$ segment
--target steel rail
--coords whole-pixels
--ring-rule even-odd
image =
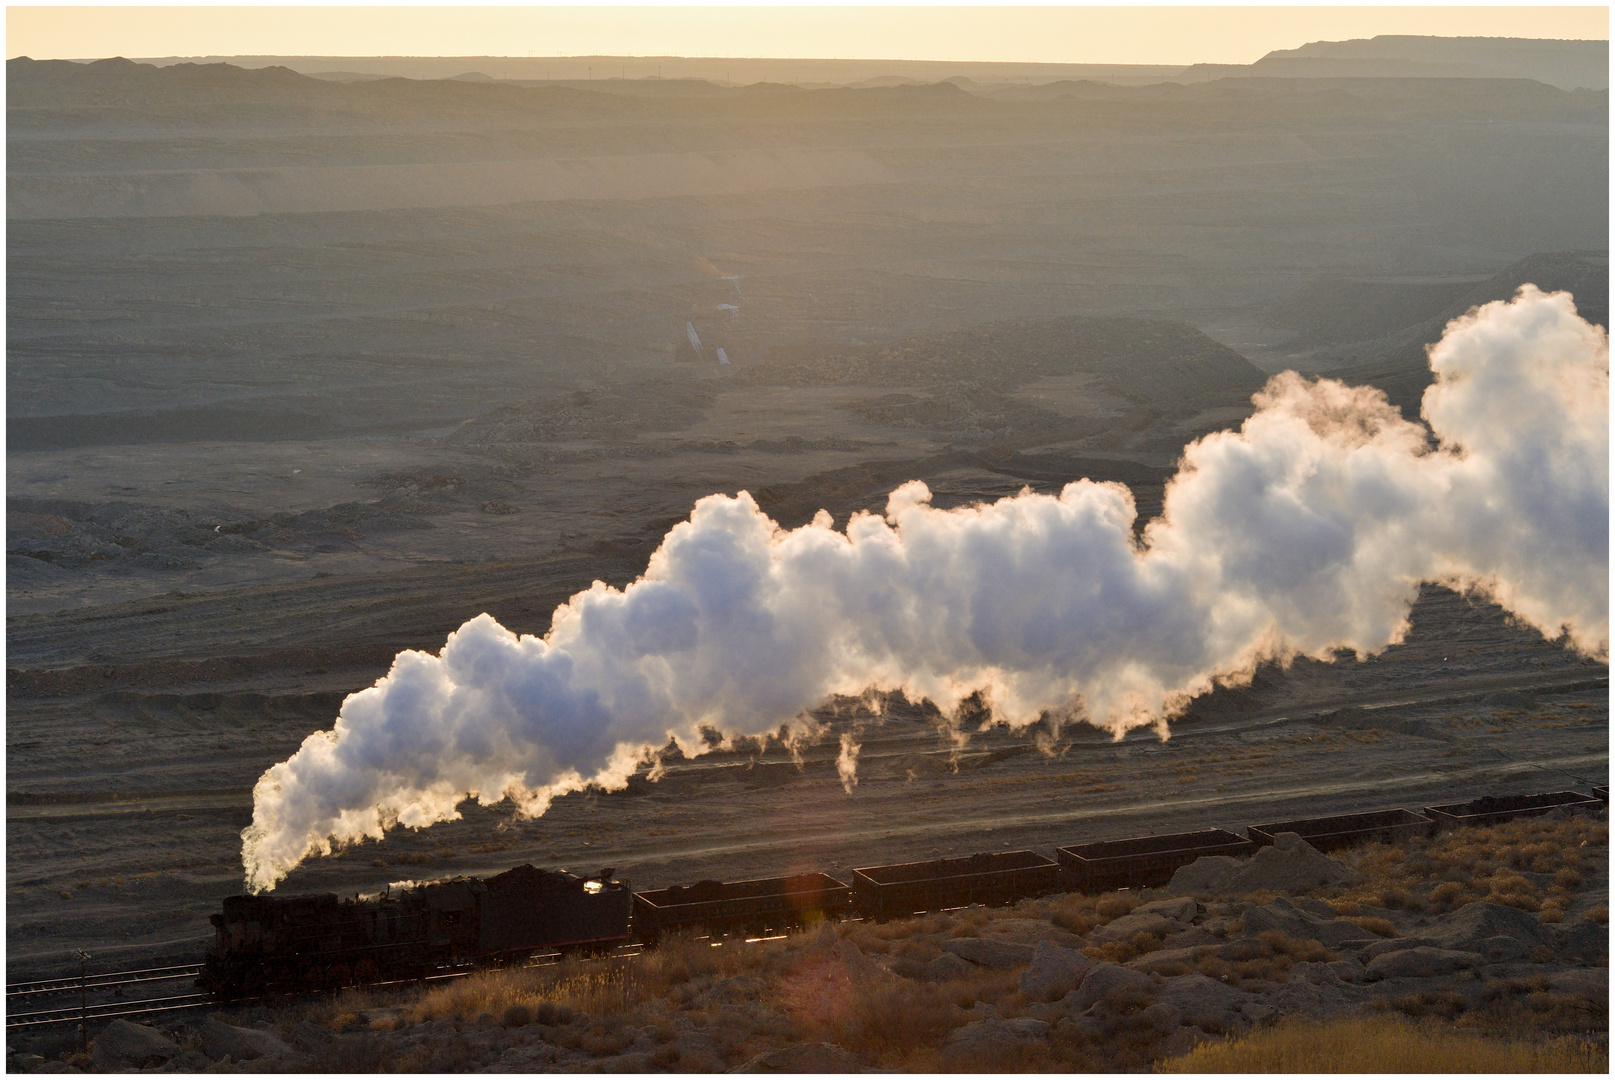
[[[148,1008],[138,1008],[115,1012],[93,1012],[84,1017],[76,1010],[71,1010],[71,1014],[52,1018],[30,1019],[14,1022],[9,1017],[6,1024],[7,1031],[58,1024],[78,1024],[82,1019],[93,1020],[145,1015],[215,1006],[219,1003],[210,995],[195,995],[197,999],[184,1004],[177,1004]]]
[[[88,977],[85,981],[64,979],[53,980],[51,984],[20,984],[21,989],[7,989],[6,1000],[76,991],[82,989],[106,989],[198,977],[202,970],[199,965],[182,969],[174,969],[172,974],[147,976],[130,979],[112,979],[109,974]]]
[[[118,971],[101,972],[95,977],[108,978],[127,976],[148,975],[163,972],[173,972],[196,967],[195,963],[188,963]],[[42,980],[33,980],[33,982],[58,981],[57,980]]]
[[[96,1005],[78,1006],[67,1006],[21,1013],[8,1014],[7,1019],[29,1019],[71,1012],[74,1018],[84,1015],[95,1016],[98,1010],[108,1010],[136,1006],[157,1005],[162,1003],[178,1001],[188,1001],[212,997],[205,993],[194,993],[132,1001],[114,1001]]]

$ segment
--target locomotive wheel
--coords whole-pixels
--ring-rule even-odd
[[[367,959],[360,962],[354,970],[354,983],[361,985],[375,983],[381,981],[381,973],[375,962]]]
[[[352,985],[354,980],[348,965],[339,962],[328,969],[327,978],[330,988],[337,989]]]

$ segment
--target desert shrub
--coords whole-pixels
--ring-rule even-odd
[[[503,1025],[507,1027],[521,1027],[532,1023],[534,1019],[534,1009],[525,1002],[514,1002],[505,1008],[502,1018]]]
[[[1582,884],[1584,879],[1579,869],[1575,867],[1566,866],[1556,872],[1554,878],[1554,885],[1567,890],[1574,890]]]
[[[547,1001],[538,1005],[534,1013],[535,1022],[548,1026],[560,1026],[571,1022],[574,1017],[573,1011],[566,1007]]]
[[[901,1068],[917,1051],[935,1046],[953,1028],[967,1021],[968,1017],[956,1003],[958,991],[945,985],[861,986],[855,989],[850,1006],[828,1033],[832,1041],[882,1067]]]
[[[1382,916],[1349,916],[1348,921],[1352,922],[1366,930],[1383,938],[1396,937],[1397,933],[1395,926]]]
[[[1173,977],[1192,973],[1196,970],[1195,966],[1190,962],[1182,960],[1175,960],[1153,965],[1150,970],[1154,973],[1166,977]]]
[[[1378,906],[1392,910],[1422,911],[1426,906],[1425,900],[1416,893],[1400,887],[1392,886],[1381,891]]]
[[[940,954],[942,950],[932,940],[921,939],[902,942],[897,951],[898,956],[921,963],[927,963]]]
[[[999,1007],[1001,1011],[1020,1000],[1016,989],[1019,973],[1014,970],[981,969],[970,973],[963,978],[939,984],[950,996],[954,1004],[962,1010],[969,1010],[978,1002],[986,1002]]]
[[[1148,1007],[1155,1002],[1155,993],[1144,987],[1127,985],[1116,987],[1107,992],[1101,999],[1118,1015],[1128,1015]]]
[[[1607,1001],[1593,1000],[1547,990],[1538,990],[1525,995],[1523,1005],[1533,1016],[1533,1027],[1551,1031],[1590,1030],[1607,1029]]]
[[[1438,914],[1453,910],[1468,902],[1468,892],[1461,883],[1454,881],[1444,881],[1433,887],[1429,900],[1429,907],[1432,912]]]
[[[984,908],[973,906],[953,913],[952,927],[949,932],[953,938],[978,936],[980,932],[991,920],[990,913]]]
[[[1080,936],[1086,934],[1102,921],[1095,910],[1097,899],[1083,894],[1068,894],[1057,899],[1050,905],[1048,917],[1051,923]]]
[[[1394,1016],[1367,1018],[1343,1018],[1320,1023],[1294,1019],[1221,1043],[1203,1045],[1183,1056],[1159,1063],[1157,1071],[1180,1073],[1442,1073],[1446,1072],[1517,1073],[1607,1073],[1608,1048],[1590,1039],[1562,1038],[1541,1043],[1511,1042],[1445,1026],[1411,1024]]]
[[[1546,975],[1539,975],[1487,980],[1482,989],[1482,996],[1488,999],[1499,999],[1510,995],[1545,990],[1551,985]]]
[[[1164,941],[1162,937],[1152,933],[1141,931],[1129,938],[1086,947],[1083,951],[1091,958],[1100,961],[1122,964],[1137,957],[1160,948]]]
[[[618,1056],[632,1041],[632,1037],[621,1030],[591,1029],[583,1033],[579,1048],[594,1057]]]
[[[360,1024],[360,1016],[354,1012],[341,1011],[332,1016],[327,1026],[332,1032],[341,1033]]]
[[[1271,955],[1271,948],[1259,938],[1237,940],[1224,947],[1219,954],[1222,959],[1235,962],[1252,960]]]
[[[1259,939],[1276,955],[1286,956],[1295,961],[1310,962],[1329,962],[1339,959],[1338,955],[1322,943],[1315,940],[1299,939],[1278,930],[1269,930],[1260,934]]]
[[[1538,911],[1541,905],[1541,894],[1534,884],[1527,879],[1508,869],[1500,869],[1491,876],[1491,889],[1486,898],[1489,902],[1514,907],[1528,911]]]
[[[1466,1012],[1470,1003],[1460,992],[1450,989],[1421,992],[1392,999],[1390,1005],[1395,1009],[1410,1017],[1417,1018],[1435,1016],[1450,1020]]]
[[[1141,900],[1137,894],[1129,892],[1117,892],[1103,895],[1096,902],[1094,910],[1104,924],[1131,913]]]
[[[1195,969],[1207,977],[1226,982],[1233,987],[1241,989],[1258,989],[1257,984],[1264,982],[1283,982],[1288,980],[1288,972],[1294,963],[1289,957],[1266,955],[1261,955],[1238,961],[1233,961],[1211,954],[1196,958]]]
[[[1292,967],[1298,962],[1329,962],[1339,957],[1320,942],[1293,937],[1280,931],[1267,931],[1254,938],[1239,939],[1221,947],[1203,946],[1195,950],[1192,970],[1239,988],[1258,989],[1253,984],[1264,982],[1287,982]],[[1178,974],[1176,970],[1156,969],[1161,975]]]

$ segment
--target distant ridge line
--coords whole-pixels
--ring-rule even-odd
[[[452,79],[476,72],[491,81],[558,81],[628,79],[703,79],[723,85],[748,85],[759,82],[792,83],[806,87],[852,85],[879,78],[931,83],[960,78],[983,84],[1035,84],[1079,80],[1131,85],[1205,81],[1233,77],[1337,78],[1526,78],[1567,90],[1608,88],[1608,40],[1595,39],[1546,39],[1382,35],[1375,38],[1309,42],[1295,49],[1273,50],[1252,64],[1096,64],[934,60],[583,55],[566,57],[257,55],[135,58],[136,62],[164,67],[182,63],[228,63],[247,68],[281,66],[306,75],[360,79],[387,77]]]

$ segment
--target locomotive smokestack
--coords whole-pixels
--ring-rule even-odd
[[[1166,720],[1216,682],[1241,682],[1263,659],[1374,653],[1401,639],[1420,582],[1438,582],[1491,597],[1528,624],[1590,656],[1608,657],[1608,336],[1578,318],[1569,296],[1523,287],[1515,301],[1494,303],[1453,322],[1429,357],[1437,379],[1423,399],[1425,425],[1406,422],[1378,391],[1284,373],[1269,382],[1241,430],[1212,434],[1187,447],[1158,519],[1135,541],[1133,496],[1121,485],[1076,481],[1055,496],[1025,492],[989,505],[935,510],[925,484],[911,481],[891,493],[885,515],[857,514],[838,532],[826,513],[790,532],[769,521],[749,495],[705,497],[666,537],[641,578],[620,591],[598,582],[557,609],[546,637],[516,636],[483,614],[451,634],[440,655],[404,651],[383,680],[345,700],[333,730],[318,732],[257,782],[253,824],[242,833],[248,886],[269,889],[304,858],[403,825],[419,827],[454,818],[466,791],[540,815],[556,795],[592,784],[614,789],[671,737],[690,756],[703,752],[702,729],[766,738],[833,695],[899,689],[949,712],[978,690],[1002,722],[1078,718],[1116,733]],[[849,739],[842,754],[846,779],[857,754]]]

